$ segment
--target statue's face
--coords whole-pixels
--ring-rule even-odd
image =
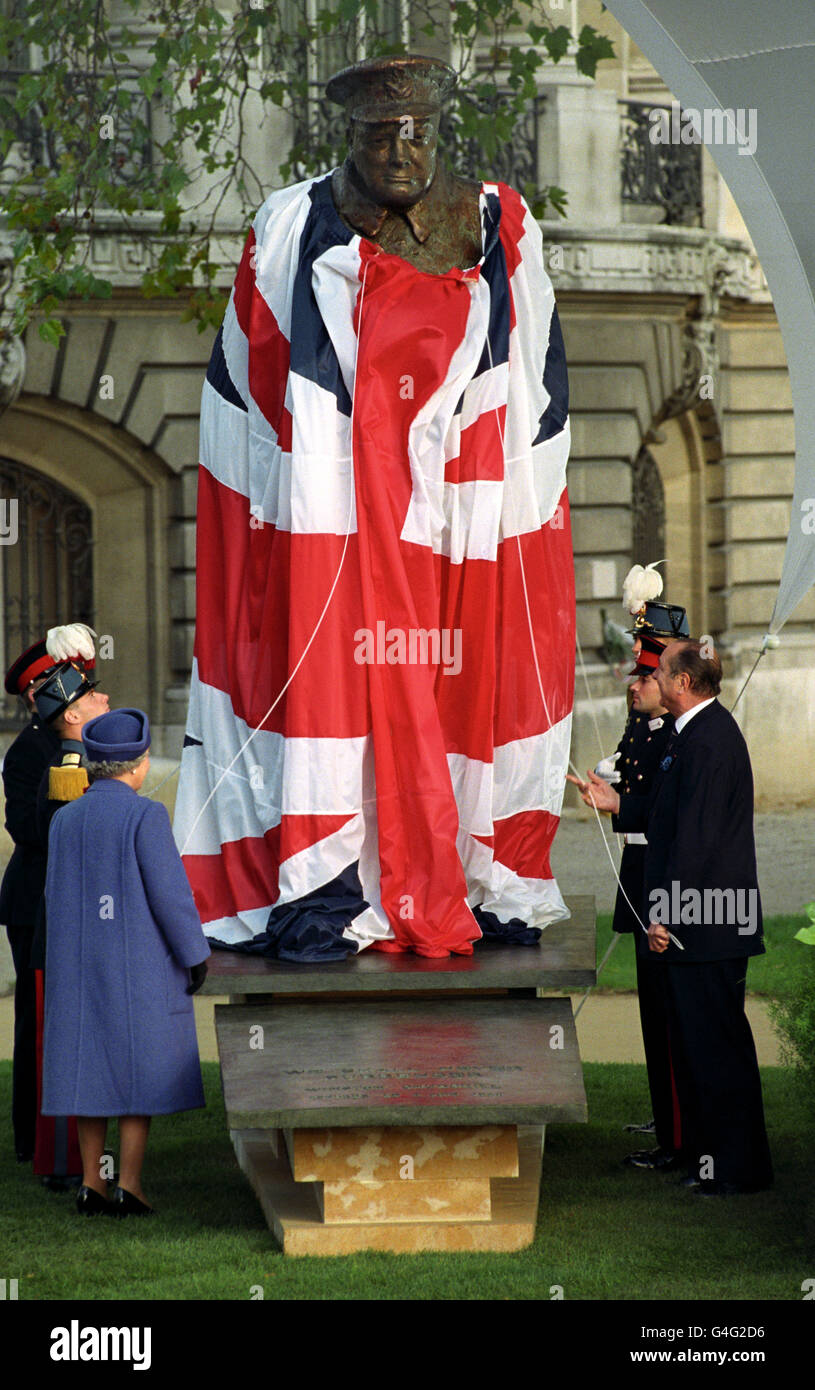
[[[406,208],[417,202],[429,188],[435,174],[438,121],[435,117],[410,118],[406,117],[376,123],[356,119],[351,122],[350,141],[351,158],[364,187],[375,202],[385,207]]]

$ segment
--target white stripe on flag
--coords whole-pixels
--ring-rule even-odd
[[[525,811],[542,810],[558,816],[561,809],[570,742],[571,714],[543,733],[506,743],[494,749],[494,762],[490,764],[458,754],[448,754],[448,764],[459,813],[460,827],[472,835],[492,836],[494,822]]]
[[[278,733],[262,730],[256,733],[221,783],[194,830],[187,854],[218,854],[221,844],[247,837],[258,837],[279,823],[282,815],[356,815],[362,803],[362,758],[369,737],[341,738],[286,738]],[[226,768],[253,732],[249,725],[235,715],[228,694],[200,682],[195,662],[192,675],[188,730],[203,743],[184,749],[184,774],[180,782],[174,829],[179,844],[185,844],[198,812]],[[208,749],[218,749],[215,758],[209,755]]]

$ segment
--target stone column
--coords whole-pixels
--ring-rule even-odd
[[[542,186],[552,183],[568,191],[567,220],[587,228],[618,227],[621,221],[620,124],[617,96],[613,91],[599,88],[591,79],[563,66],[546,70],[539,90],[545,98],[538,128],[538,182]]]

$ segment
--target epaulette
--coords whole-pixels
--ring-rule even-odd
[[[68,752],[63,755],[62,764],[49,769],[48,799],[63,802],[73,801],[83,795],[89,784],[86,770],[81,765],[81,759],[78,753]]]

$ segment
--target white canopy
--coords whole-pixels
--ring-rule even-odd
[[[651,62],[684,108],[755,111],[755,153],[751,154],[734,142],[708,146],[741,211],[768,281],[782,333],[790,373],[796,432],[796,468],[790,527],[780,584],[768,631],[777,632],[815,581],[815,336],[815,153],[812,146],[812,103],[815,90],[815,0],[628,0],[608,0],[608,8]]]

